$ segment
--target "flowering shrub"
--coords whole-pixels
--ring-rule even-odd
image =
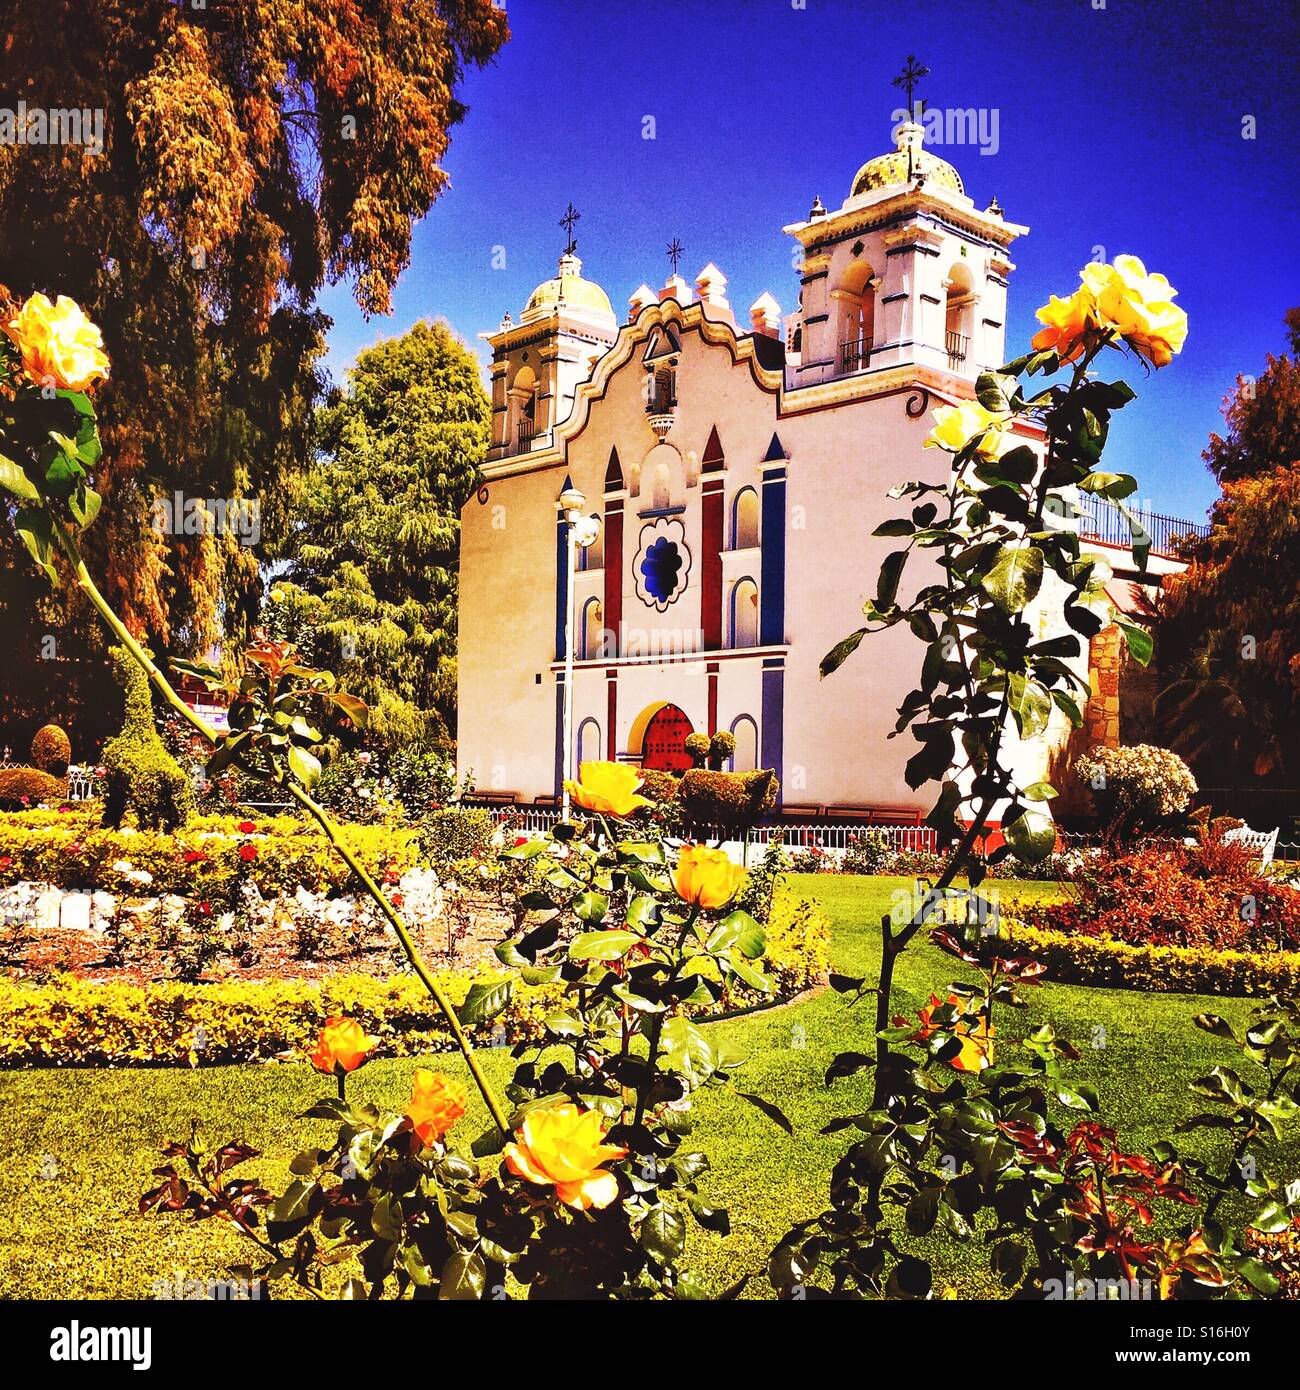
[[[1260,874],[1257,863],[1245,848],[1213,836],[1192,846],[1144,847],[1125,855],[1095,857],[1087,870],[1076,875],[1072,899],[1040,908],[1037,919],[1047,928],[1134,944],[1200,946],[1241,951],[1294,950],[1300,947],[1300,892]]]
[[[1116,833],[1127,834],[1172,822],[1189,810],[1198,786],[1184,759],[1168,749],[1146,744],[1115,748],[1095,746],[1075,760],[1074,774],[1089,787],[1097,813]]]
[[[251,883],[266,897],[292,893],[300,885],[315,893],[339,894],[349,888],[349,871],[307,823],[289,818],[199,817],[178,834],[144,830],[95,829],[87,812],[66,815],[0,817],[0,888],[26,879],[71,889],[141,892],[200,896],[224,905],[232,905],[242,884]],[[390,867],[400,872],[419,862],[414,832],[350,825],[341,830],[351,849],[377,874]],[[117,864],[150,874],[148,883],[131,883]]]
[[[325,765],[317,790],[321,804],[346,821],[363,824],[416,824],[430,811],[445,804],[455,792],[455,770],[444,755],[418,748],[401,748],[393,750],[341,751]]]
[[[433,810],[422,820],[419,832],[420,854],[441,876],[447,874],[455,862],[487,855],[494,831],[491,816],[485,808],[451,806]]]

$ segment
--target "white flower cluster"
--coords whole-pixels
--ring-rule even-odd
[[[1182,758],[1168,749],[1143,744],[1116,748],[1095,746],[1078,758],[1075,764],[1076,775],[1089,786],[1099,804],[1130,811],[1146,817],[1167,817],[1187,811],[1198,788],[1192,772]]]

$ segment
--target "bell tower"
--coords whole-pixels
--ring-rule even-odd
[[[492,346],[492,443],[487,458],[494,460],[551,446],[555,427],[569,417],[577,387],[590,376],[592,366],[617,339],[618,327],[608,296],[598,284],[583,277],[572,232],[579,215],[570,204],[561,223],[570,234],[555,277],[543,282],[532,293],[517,323],[507,312],[497,332],[480,334]]]
[[[800,310],[788,326],[791,336],[798,335],[799,355],[786,369],[790,389],[903,367],[919,368],[972,382],[981,370],[1003,363],[1007,287],[1013,265],[1007,252],[1011,242],[1029,229],[1007,221],[994,198],[982,212],[968,196],[956,168],[924,147],[924,126],[910,119],[897,126],[895,149],[862,165],[841,208],[829,212],[817,198],[806,219],[783,228],[802,245]]]

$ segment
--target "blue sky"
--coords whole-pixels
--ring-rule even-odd
[[[791,242],[779,228],[805,215],[815,195],[838,207],[862,161],[885,150],[899,94],[889,83],[911,51],[932,70],[920,90],[932,107],[982,107],[997,113],[999,151],[943,146],[980,207],[995,193],[1009,218],[1032,228],[1014,247],[1007,351],[1021,351],[1050,292],[1068,293],[1095,248],[1136,254],[1170,278],[1191,321],[1187,348],[1173,365],[1144,381],[1135,366],[1126,373],[1140,396],[1116,421],[1106,465],[1138,476],[1142,502],[1173,515],[1199,517],[1217,493],[1199,455],[1237,373],[1255,374],[1284,344],[1282,314],[1300,301],[1297,69],[1300,21],[1278,0],[1103,0],[951,0],[887,6],[860,0],[762,0],[508,0],[513,37],[493,67],[471,75],[463,90],[470,115],[455,131],[446,164],[452,186],[415,231],[411,265],[397,285],[392,318],[364,320],[343,284],[325,291],[321,305],[334,319],[328,367],[338,377],[361,348],[424,317],[444,317],[469,341],[521,308],[535,284],[551,275],[565,238],[557,222],[570,198],[583,215],[576,231],[585,274],[604,285],[620,318],[640,281],[659,286],[667,273],[666,243],[680,237],[686,279],[712,260],[725,272],[738,318],[765,288],[789,311],[798,297]],[[646,116],[654,116],[655,139],[643,139]],[[1246,117],[1254,117],[1255,139],[1242,138]]]

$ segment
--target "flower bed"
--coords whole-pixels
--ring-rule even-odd
[[[378,1040],[377,1055],[404,1056],[451,1048],[450,1034],[430,995],[412,974],[384,980],[356,972],[315,981],[294,980],[228,981],[215,984],[92,982],[64,974],[42,984],[23,984],[0,976],[0,1067],[95,1065],[200,1065],[258,1061],[302,1054],[328,1016],[347,1014]],[[826,979],[829,955],[829,926],[823,913],[810,901],[788,892],[777,896],[767,928],[762,966],[776,984],[779,1003]],[[486,1024],[466,1026],[480,1042],[510,1043],[541,1039],[543,1021],[564,1000],[563,986],[517,984],[509,1003]],[[495,980],[495,973],[451,969],[437,972],[440,985],[459,1008],[473,984]],[[773,1000],[739,988],[721,1004],[729,1009]]]
[[[1216,832],[1191,845],[1146,846],[1123,856],[1092,858],[1075,876],[1076,893],[1072,899],[1043,908],[1038,925],[1073,935],[1108,939],[1138,946],[1169,946],[1251,953],[1300,950],[1300,892],[1261,873],[1257,862],[1243,846],[1226,842]]]

